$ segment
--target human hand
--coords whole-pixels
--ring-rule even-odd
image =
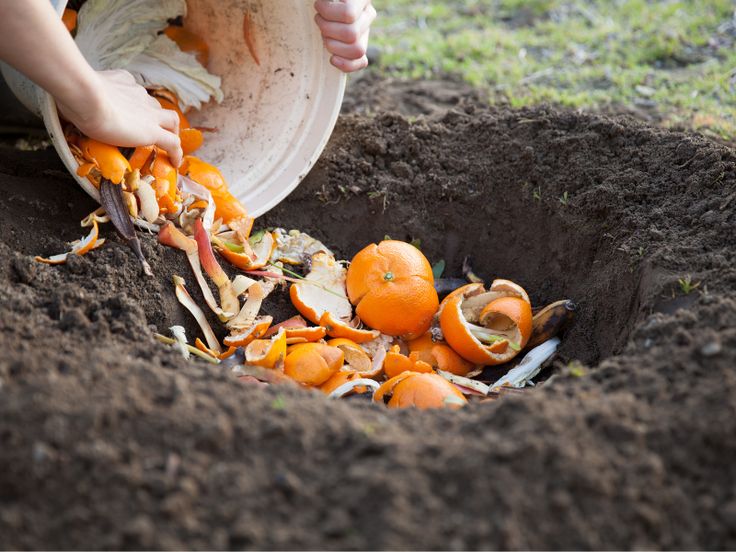
[[[179,120],[176,112],[162,108],[157,100],[150,96],[144,87],[140,86],[129,72],[122,70],[97,71],[86,92],[81,92],[70,102],[62,103],[57,97],[57,105],[61,114],[88,137],[113,145],[124,147],[132,147],[144,145],[157,145],[166,151],[173,165],[178,167],[182,159],[182,152],[179,134]]]
[[[324,43],[327,50],[332,54],[331,63],[339,69],[345,72],[351,72],[359,70],[367,66],[368,62],[366,54],[369,36],[370,26],[377,14],[370,0],[344,0],[340,1],[322,0],[316,0],[315,5],[317,12],[315,20],[322,33]]]

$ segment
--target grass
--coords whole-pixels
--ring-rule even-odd
[[[447,74],[459,75],[473,85],[489,87],[492,101],[504,101],[516,107],[546,102],[572,107],[599,108],[635,108],[662,119],[665,124],[699,129],[730,139],[736,135],[736,23],[733,0],[424,0],[395,0],[376,4],[380,15],[374,26],[372,42],[381,49],[379,71],[408,78],[424,78]]]
[[[683,294],[688,295],[700,287],[701,282],[693,282],[691,276],[689,275],[685,277],[678,279],[678,283]]]

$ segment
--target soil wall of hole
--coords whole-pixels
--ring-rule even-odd
[[[52,151],[26,152],[0,147],[0,347],[0,548],[733,548],[736,544],[736,473],[731,460],[736,452],[736,273],[733,242],[736,235],[736,157],[730,149],[696,135],[649,128],[634,121],[546,109],[515,111],[484,108],[474,93],[453,82],[380,83],[357,82],[325,155],[293,195],[260,222],[309,231],[346,257],[380,238],[418,239],[430,260],[446,259],[449,275],[458,275],[463,256],[473,254],[477,271],[486,277],[507,277],[524,284],[537,304],[565,297],[578,301],[581,312],[544,384],[522,396],[469,407],[460,412],[394,412],[358,402],[329,402],[316,393],[246,387],[217,367],[185,361],[153,340],[150,333],[180,322],[194,330],[172,296],[170,274],[190,275],[180,255],[143,240],[157,277],[144,278],[133,255],[106,229],[110,242],[102,249],[59,268],[38,265],[32,255],[57,253],[80,235],[79,220],[95,206],[70,180]],[[279,317],[289,313],[289,304],[277,298],[267,308]],[[677,279],[688,277],[700,286],[686,295]]]

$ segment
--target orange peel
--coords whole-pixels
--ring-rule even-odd
[[[311,386],[318,386],[324,383],[342,367],[344,359],[344,353],[338,348],[319,343],[305,343],[292,346],[287,354],[284,367],[284,373],[291,378],[304,385]]]
[[[269,339],[255,339],[248,344],[245,349],[245,355],[246,363],[252,365],[259,366],[270,369],[279,368],[283,365],[286,354],[286,335],[283,329]]]
[[[443,335],[450,347],[466,361],[482,365],[493,365],[507,362],[515,357],[530,337],[532,320],[531,307],[524,295],[513,289],[513,295],[496,296],[498,293],[507,294],[507,289],[497,289],[486,292],[481,288],[470,288],[465,285],[465,291],[445,299],[441,308],[439,319]],[[478,326],[479,321],[485,325]]]
[[[254,340],[263,337],[269,337],[274,334],[266,335],[273,320],[272,316],[268,315],[264,315],[256,318],[253,324],[248,328],[232,333],[224,338],[223,343],[227,346],[245,346]]]
[[[264,282],[256,282],[247,289],[248,296],[239,313],[228,321],[226,325],[232,330],[239,330],[248,328],[253,324],[257,317],[263,302],[268,295],[268,291]]]
[[[319,320],[319,324],[325,327],[328,335],[334,338],[344,338],[349,339],[357,343],[362,343],[373,340],[379,336],[380,332],[376,330],[371,330],[361,329],[338,319],[330,312],[324,312]]]
[[[408,371],[399,374],[383,383],[374,394],[373,402],[382,402],[390,408],[400,408],[415,407],[421,409],[446,408],[458,409],[467,404],[467,400],[462,393],[442,376],[432,373],[420,373]]]
[[[380,384],[374,380],[365,378],[353,370],[349,369],[344,369],[339,371],[318,388],[332,398],[340,398],[355,393],[359,394],[366,393],[370,389],[374,391],[380,387]]]
[[[248,240],[247,246],[242,244],[227,242],[221,238],[222,234],[214,237],[213,240],[219,254],[226,259],[229,263],[238,268],[245,271],[257,270],[262,268],[268,264],[272,253],[276,245],[276,241],[272,232],[264,232],[258,240]],[[231,249],[236,247],[238,250]]]
[[[228,358],[234,354],[237,350],[237,347],[231,346],[225,351],[221,353],[217,353],[207,347],[201,339],[198,336],[195,340],[195,348],[219,360],[223,360]]]
[[[328,395],[336,389],[344,384],[353,380],[357,380],[361,379],[360,375],[353,369],[341,369],[330,377],[329,379],[319,386],[319,389]],[[362,392],[356,389],[355,389],[356,392]]]
[[[351,369],[355,370],[361,377],[375,377],[380,373],[380,369],[376,370],[373,366],[371,358],[363,348],[358,343],[346,338],[337,338],[327,341],[327,345],[338,348],[343,351],[345,364]]]
[[[432,352],[432,349],[436,344],[432,337],[430,330],[419,337],[415,339],[408,341],[407,345],[410,353],[418,353],[418,359],[433,365],[437,362]]]
[[[293,304],[299,313],[314,324],[322,325],[320,321],[323,315],[328,311],[336,320],[343,321],[351,320],[352,314],[352,307],[345,292],[345,268],[336,261],[331,255],[323,252],[313,254],[311,270],[304,279],[292,284],[290,288],[290,297]]]
[[[249,236],[253,221],[239,200],[232,195],[222,174],[217,168],[189,154],[184,159],[179,171],[182,174],[187,176],[210,191],[216,206],[215,217],[220,219],[232,229],[240,232],[244,241]]]
[[[444,344],[435,344],[430,351],[434,359],[433,365],[439,370],[451,373],[460,376],[466,376],[472,372],[475,368],[474,364],[465,360],[449,346]]]
[[[182,150],[185,155],[190,154],[199,149],[202,145],[204,141],[203,135],[200,130],[192,128],[188,128],[180,130],[180,138]]]
[[[183,27],[171,25],[164,29],[164,34],[173,41],[174,41],[182,52],[193,54],[202,66],[206,67],[209,60],[209,48],[207,42],[195,33]]]
[[[99,238],[99,228],[97,220],[92,217],[90,233],[80,240],[76,240],[71,243],[71,250],[67,252],[47,257],[36,256],[34,259],[38,262],[51,265],[57,265],[66,263],[68,259],[69,255],[76,255],[81,256],[86,254],[90,251],[101,247],[105,242],[104,238]],[[90,217],[88,216],[83,221],[83,223]]]
[[[102,177],[109,180],[114,184],[120,184],[127,172],[131,170],[130,164],[117,147],[89,138],[84,137],[79,140],[79,147],[87,161],[94,163],[99,172]]]
[[[399,345],[394,345],[386,355],[383,366],[384,372],[388,378],[392,378],[404,372],[429,373],[434,371],[431,365],[425,361],[419,360],[419,356],[418,352],[413,352],[408,356],[401,354]]]
[[[77,26],[77,22],[78,14],[77,10],[66,8],[62,15],[62,21],[69,32],[71,33],[75,30]]]

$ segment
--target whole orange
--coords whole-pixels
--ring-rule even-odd
[[[361,320],[370,327],[378,330],[387,335],[400,336],[410,339],[421,335],[427,331],[439,305],[438,296],[434,288],[434,280],[431,265],[422,253],[414,246],[405,242],[386,239],[378,244],[371,244],[359,252],[352,260],[347,272],[346,283],[348,296]]]

